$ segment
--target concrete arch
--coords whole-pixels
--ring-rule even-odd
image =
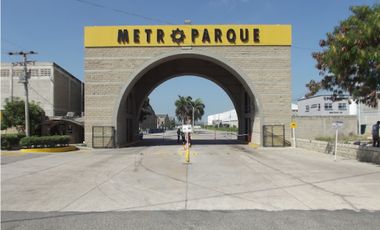
[[[249,80],[245,73],[239,68],[227,60],[215,54],[191,50],[178,50],[156,56],[138,67],[131,75],[120,92],[113,109],[113,124],[116,129],[116,143],[120,146],[125,145],[125,140],[121,140],[121,136],[128,136],[121,130],[125,129],[123,121],[127,116],[122,115],[127,112],[125,109],[127,102],[127,98],[135,92],[133,92],[141,81],[153,71],[157,69],[157,73],[161,71],[168,71],[166,76],[159,78],[159,81],[148,87],[149,89],[145,92],[143,88],[136,88],[145,93],[140,94],[140,99],[148,95],[156,87],[163,82],[178,75],[193,75],[203,77],[212,81],[221,87],[230,97],[234,104],[239,116],[239,127],[246,121],[240,121],[246,117],[250,118],[248,126],[249,126],[250,134],[257,133],[253,138],[256,143],[261,144],[261,124],[263,121],[262,105],[260,96],[257,92],[255,86]],[[236,84],[240,84],[240,93],[242,88],[245,94],[247,94],[250,101],[251,110],[249,110],[249,117],[246,112],[242,112],[242,108],[236,108],[242,106],[241,99],[242,95],[236,96],[233,95],[238,91],[232,92],[228,89],[232,89],[229,83]],[[209,75],[212,75],[206,70],[191,70],[191,64],[186,61],[197,62],[198,67],[204,65],[210,67],[205,69],[213,68],[224,74],[228,74],[231,78],[225,82]],[[182,65],[189,65],[190,67],[181,69],[175,64],[182,60]],[[178,69],[178,71],[173,71],[167,70],[168,65]],[[137,108],[141,108],[141,100],[140,103],[131,106]],[[236,102],[240,100],[240,104]]]

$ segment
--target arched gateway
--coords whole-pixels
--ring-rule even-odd
[[[239,137],[262,146],[264,139],[264,128],[271,125],[280,125],[285,128],[284,133],[284,139],[289,139],[288,129],[291,117],[291,73],[290,60],[291,28],[287,25],[230,25],[213,26],[179,25],[177,26],[133,26],[85,27],[85,141],[89,146],[118,147],[124,146],[136,140],[138,132],[138,119],[140,110],[144,100],[157,86],[165,81],[178,76],[187,75],[195,75],[212,81],[221,87],[230,97],[237,112],[239,123],[239,134],[247,134]]]

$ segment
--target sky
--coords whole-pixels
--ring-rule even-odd
[[[1,0],[1,62],[12,62],[19,61],[18,57],[6,55],[9,51],[32,50],[39,53],[31,58],[37,61],[55,62],[81,80],[84,80],[84,59],[83,30],[84,26],[121,25],[156,25],[183,24],[185,19],[190,19],[194,25],[199,24],[292,24],[292,46],[291,50],[292,76],[292,100],[295,101],[307,92],[305,85],[312,79],[320,79],[314,60],[311,56],[311,52],[320,51],[319,42],[329,32],[343,20],[351,15],[349,7],[355,5],[367,5],[380,4],[380,0],[320,0],[316,1],[298,0],[193,0],[189,1],[181,0],[106,0]],[[197,77],[185,76],[170,80],[157,87],[150,96],[151,103],[156,113],[167,113],[174,116],[174,101],[181,95],[202,99],[206,106],[205,115],[202,120],[206,120],[208,115],[233,109],[232,103],[225,92],[212,82]]]

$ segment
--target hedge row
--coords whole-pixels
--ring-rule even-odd
[[[21,139],[26,136],[23,134],[1,134],[1,149],[4,150],[9,150],[19,148],[19,144],[20,140]]]
[[[50,148],[52,147],[67,146],[69,143],[70,137],[68,136],[64,136],[56,135],[54,136],[35,136],[25,137],[20,140],[20,146],[23,148],[42,148],[46,147]]]

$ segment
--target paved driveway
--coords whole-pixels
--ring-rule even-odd
[[[2,195],[2,211],[117,211],[140,210],[226,210],[257,209],[270,211],[277,210],[334,210],[347,209],[356,211],[363,210],[380,210],[380,167],[376,165],[341,159],[335,162],[331,156],[301,149],[283,148],[267,148],[255,149],[236,143],[225,145],[218,142],[195,142],[191,150],[191,164],[184,164],[184,152],[183,147],[175,143],[175,137],[164,142],[160,136],[160,142],[148,141],[151,145],[119,149],[103,150],[84,150],[66,153],[58,153],[12,161],[2,165],[1,191]],[[151,143],[161,143],[160,147]]]

